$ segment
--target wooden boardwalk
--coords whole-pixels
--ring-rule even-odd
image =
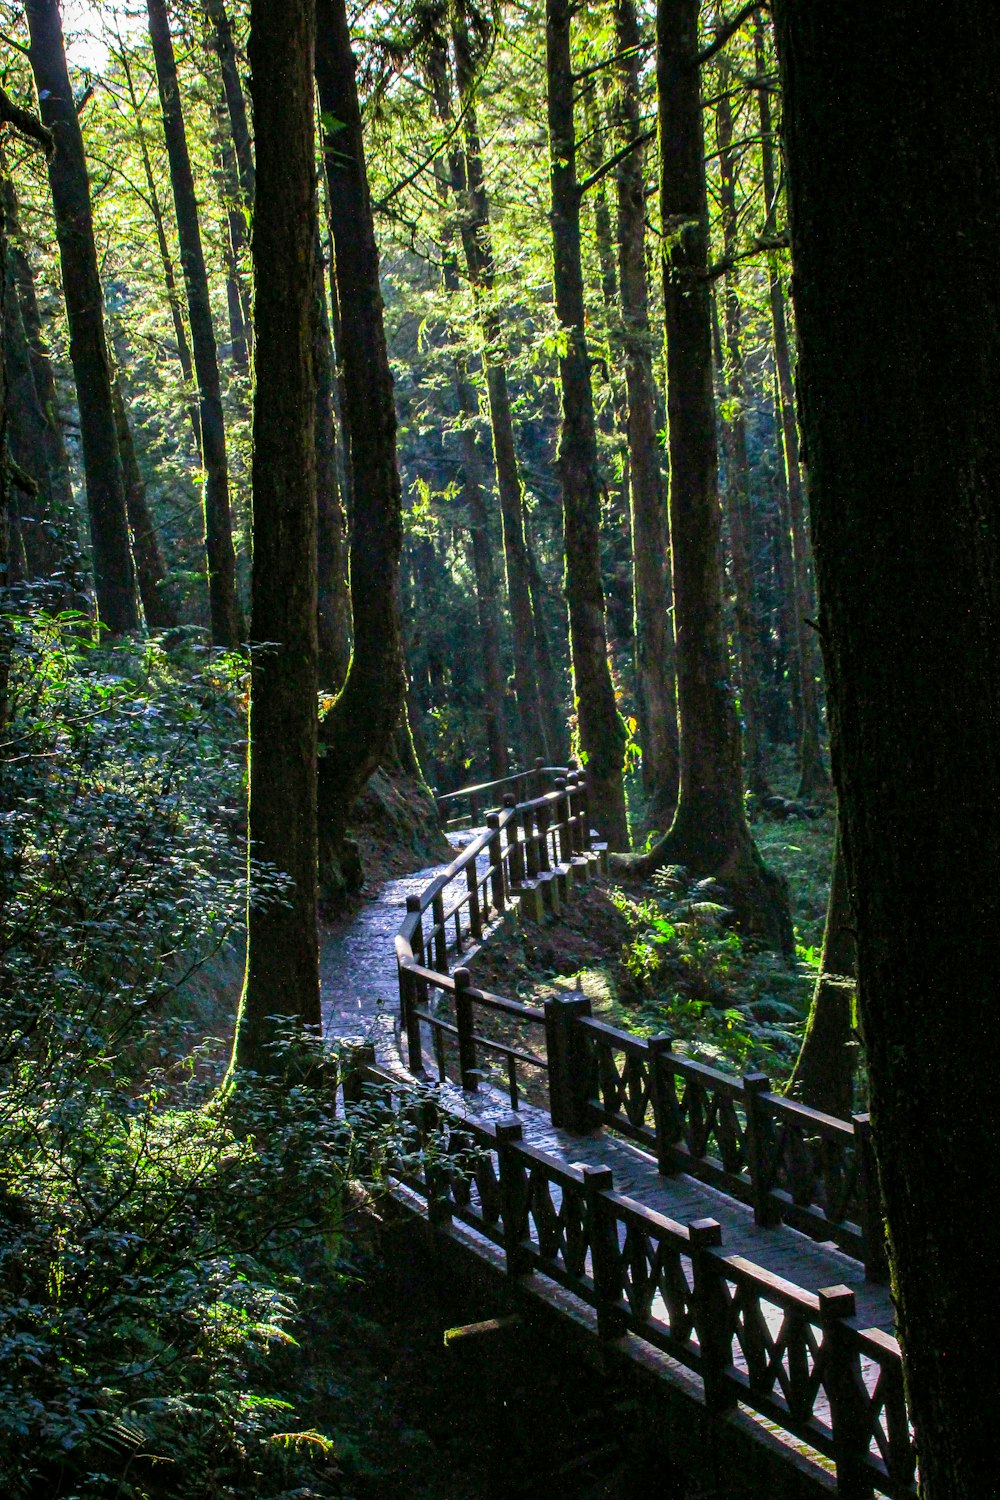
[[[722,1225],[724,1244],[730,1253],[741,1255],[788,1281],[813,1292],[838,1284],[855,1289],[859,1325],[893,1333],[896,1319],[887,1286],[866,1281],[863,1265],[831,1244],[824,1245],[783,1224],[772,1227],[757,1226],[751,1207],[685,1173],[662,1176],[653,1157],[632,1143],[601,1130],[578,1136],[553,1126],[547,1112],[522,1101],[517,1114],[527,1143],[566,1162],[611,1167],[616,1190],[683,1224],[711,1217]],[[322,962],[324,1033],[329,1041],[363,1039],[374,1043],[379,1063],[405,1081],[413,1080],[400,1055],[397,970],[393,939],[406,910],[406,900],[446,870],[443,865],[387,882],[347,925],[324,944]],[[485,1123],[511,1118],[507,1097],[485,1084],[472,1093],[447,1082],[442,1086],[443,1102],[458,1115]],[[457,898],[464,886],[464,875],[446,887],[446,900]],[[468,962],[476,951],[471,945],[462,956]],[[484,942],[496,928],[496,922],[484,932]],[[433,1074],[434,1062],[427,1058],[427,1072]],[[478,829],[464,836],[468,843]]]
[[[398,1185],[409,1205],[520,1283],[581,1322],[609,1345],[644,1349],[699,1377],[704,1407],[719,1416],[739,1408],[784,1434],[789,1456],[812,1449],[815,1464],[835,1460],[839,1494],[915,1496],[915,1461],[891,1299],[880,1260],[882,1232],[870,1168],[867,1120],[837,1121],[773,1095],[764,1077],[731,1078],[673,1053],[668,1040],[632,1038],[591,1018],[584,998],[553,1001],[544,1012],[473,988],[466,964],[501,922],[552,916],[595,871],[584,789],[576,778],[528,803],[512,803],[460,838],[464,849],[451,864],[387,883],[348,926],[329,936],[322,948],[324,1034],[331,1043],[370,1043],[376,1063],[355,1076],[404,1084],[395,1103],[419,1134],[441,1128],[445,1156],[413,1156]],[[525,1100],[518,1069],[541,1069],[549,1109]],[[507,1094],[493,1082],[498,1061],[509,1077]],[[509,1033],[482,1024],[499,1014]],[[413,1093],[414,1076],[434,1087]]]

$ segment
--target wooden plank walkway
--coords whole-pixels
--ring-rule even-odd
[[[563,1161],[611,1167],[616,1190],[683,1224],[710,1217],[721,1223],[725,1252],[741,1256],[811,1292],[841,1284],[855,1290],[857,1305],[856,1326],[894,1332],[894,1313],[888,1287],[866,1281],[862,1265],[832,1244],[818,1243],[783,1224],[769,1229],[755,1224],[752,1209],[686,1174],[660,1175],[655,1160],[635,1145],[601,1130],[581,1137],[553,1127],[547,1113],[524,1102],[518,1111],[525,1142]],[[329,1041],[360,1038],[374,1042],[380,1064],[409,1080],[399,1052],[397,971],[393,942],[409,896],[422,890],[444,866],[387,882],[349,924],[326,937],[321,952],[324,1034]],[[511,1117],[508,1098],[484,1084],[474,1094],[445,1083],[442,1100],[449,1110],[475,1120],[490,1121]]]

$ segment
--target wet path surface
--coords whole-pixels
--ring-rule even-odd
[[[361,1039],[375,1043],[380,1063],[398,1067],[399,994],[394,939],[405,915],[407,897],[418,894],[448,866],[440,864],[385,882],[343,926],[325,933],[321,942],[320,971],[324,1038],[331,1042],[337,1039]],[[483,830],[478,829],[450,835],[456,854]],[[466,886],[464,873],[446,892],[446,904]]]
[[[894,1331],[894,1315],[888,1288],[865,1281],[863,1266],[832,1245],[817,1243],[787,1227],[765,1228],[756,1225],[750,1208],[683,1173],[668,1177],[659,1174],[655,1160],[637,1147],[604,1131],[580,1137],[555,1128],[544,1111],[523,1102],[518,1112],[525,1142],[567,1162],[611,1166],[616,1190],[683,1224],[710,1217],[721,1223],[726,1253],[739,1255],[810,1291],[841,1284],[856,1290],[859,1326]],[[394,938],[405,914],[406,898],[419,892],[447,867],[440,864],[385,883],[343,927],[327,934],[320,950],[324,1034],[327,1039],[362,1039],[374,1042],[380,1064],[404,1073],[398,1046],[398,988]],[[511,1116],[507,1096],[486,1085],[473,1093],[463,1093],[456,1085],[443,1085],[445,1105],[453,1112],[488,1121]],[[468,843],[476,834],[456,834],[452,843]],[[446,893],[446,904],[461,890],[458,881]]]

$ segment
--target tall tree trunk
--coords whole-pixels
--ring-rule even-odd
[[[314,354],[316,375],[317,592],[317,612],[320,688],[327,693],[338,693],[346,680],[350,661],[351,622],[346,523],[340,488],[333,399],[336,375],[325,288],[324,266],[317,219],[315,250],[314,325]]]
[[[697,874],[713,875],[726,887],[741,924],[771,946],[792,952],[793,939],[786,886],[766,868],[750,835],[744,812],[739,729],[730,685],[723,623],[721,531],[712,371],[711,293],[707,274],[708,224],[698,53],[699,0],[659,0],[657,19],[657,43],[662,215],[667,247],[663,259],[670,464],[670,503],[680,735],[680,792],[676,815],[668,833],[635,867],[647,871],[668,863],[684,864]]]
[[[670,826],[676,805],[678,786],[678,746],[670,574],[670,546],[666,494],[660,462],[645,251],[645,152],[641,143],[623,159],[617,174],[619,261],[628,416],[627,421],[634,584],[639,733],[642,750],[642,774],[650,824],[662,830]],[[640,38],[634,0],[615,0],[616,46],[622,60],[619,66],[621,128],[625,140],[638,140],[642,132],[639,51]]]
[[[343,690],[324,723],[320,783],[320,844],[324,885],[335,895],[347,822],[358,795],[385,752],[403,709],[405,685],[400,612],[399,561],[402,542],[401,490],[396,455],[396,413],[384,329],[377,246],[375,240],[353,56],[344,0],[317,0],[316,74],[322,112],[340,127],[326,136],[326,161],[342,338],[346,410],[354,490],[350,558],[354,643],[349,673]]]
[[[500,604],[490,538],[489,511],[484,493],[476,430],[479,418],[479,402],[469,378],[465,353],[456,352],[453,361],[456,394],[461,421],[460,443],[462,456],[463,498],[468,519],[476,590],[483,672],[483,709],[491,777],[498,779],[507,775],[509,770],[505,705],[505,685],[501,651]],[[427,59],[426,70],[438,120],[446,124],[453,120],[448,73],[447,44],[438,38]],[[458,198],[464,185],[460,154],[450,152],[449,171],[440,157],[434,166],[439,198],[446,207],[450,192]],[[442,251],[442,278],[445,291],[452,297],[461,292],[461,278],[450,231],[446,230]]]
[[[562,418],[558,455],[563,507],[572,668],[581,755],[585,763],[595,827],[614,849],[629,848],[623,781],[625,732],[617,707],[609,668],[600,554],[600,484],[581,257],[580,196],[576,175],[576,144],[574,118],[574,80],[570,47],[571,7],[569,0],[546,0],[546,32],[555,307],[566,345],[560,355]]]
[[[29,347],[15,278],[15,249],[8,237],[7,256],[8,271],[4,313],[4,350],[6,384],[8,450],[18,467],[37,487],[34,495],[27,497],[27,504],[12,499],[12,507],[25,557],[27,578],[36,583],[46,580],[45,594],[48,607],[57,609],[70,607],[73,580],[76,545],[70,529],[71,518],[59,507],[49,465],[48,423],[38,397]]]
[[[21,239],[17,194],[12,180],[5,175],[2,186],[7,216],[9,266],[12,272],[25,333],[35,389],[45,422],[44,447],[54,507],[62,522],[66,526],[75,551],[79,552],[77,515],[72,486],[69,461],[62,434],[54,374],[43,331],[32,267]]]
[[[539,561],[537,543],[526,523],[525,536],[534,636],[535,658],[549,757],[555,765],[566,765],[571,752],[569,728],[565,711],[560,708],[566,697],[559,687],[555,653],[546,609],[554,602],[557,621],[556,634],[566,640],[568,635],[566,606],[562,591],[548,590]],[[552,594],[557,592],[557,598],[553,601]]]
[[[215,107],[215,176],[219,202],[225,217],[223,229],[223,254],[226,270],[227,307],[230,329],[232,363],[242,373],[248,376],[250,355],[252,350],[252,323],[248,296],[243,277],[243,263],[247,249],[246,216],[237,175],[236,161],[229,134],[229,123],[223,101],[218,100]]]
[[[259,186],[252,237],[257,332],[253,418],[253,511],[252,638],[257,644],[251,668],[249,847],[251,851],[246,970],[235,1051],[237,1065],[273,1073],[276,1019],[318,1031],[321,1023],[317,929],[317,643],[314,311],[316,221],[313,86],[315,0],[252,0],[250,50]],[[282,900],[254,900],[255,866],[267,860],[291,880]]]
[[[58,0],[27,0],[26,11],[30,36],[30,59],[38,93],[40,117],[56,139],[56,149],[48,163],[70,338],[70,351],[77,391],[98,613],[103,624],[114,635],[139,629],[139,617],[128,531],[125,489],[115,430],[110,368],[103,319],[103,295],[99,276],[88,178],[81,131],[68,74]]]
[[[832,874],[820,966],[799,1054],[787,1090],[809,1107],[843,1119],[849,1119],[853,1106],[854,1059],[852,1005],[855,988],[856,944],[839,832],[836,838]]]
[[[166,0],[146,0],[167,149],[199,392],[202,445],[205,474],[204,493],[205,540],[213,643],[220,646],[235,648],[246,634],[236,590],[236,572],[231,521],[226,440],[216,344],[191,164],[188,150]]]
[[[554,705],[544,704],[535,651],[535,626],[530,585],[523,483],[519,467],[506,365],[506,347],[503,326],[492,296],[496,277],[489,208],[475,108],[475,72],[463,2],[453,10],[453,40],[458,90],[464,128],[464,168],[466,185],[461,226],[462,243],[469,277],[475,294],[485,345],[484,360],[503,535],[507,588],[511,618],[515,689],[520,732],[520,753],[525,766],[554,753],[546,728],[546,710],[555,711]]]
[[[591,188],[594,233],[602,298],[605,312],[608,359],[606,378],[611,397],[597,417],[598,428],[621,467],[621,481],[616,485],[603,484],[603,568],[607,630],[611,657],[627,684],[629,697],[637,693],[636,681],[629,678],[628,668],[635,669],[634,606],[630,493],[630,468],[627,438],[628,420],[627,385],[620,379],[624,358],[615,233],[606,187],[607,172]],[[603,169],[606,160],[605,101],[598,95],[598,75],[583,88],[586,148],[581,152],[588,176]]]
[[[1000,239],[1000,34],[972,0],[924,11],[845,0],[832,10],[799,0],[776,0],[774,11],[782,79],[799,362],[798,381],[828,691],[832,760],[857,937],[860,1017],[868,1062],[875,1146],[887,1221],[896,1307],[924,1500],[976,1500],[996,1490],[995,1425],[996,1266],[1000,1258],[995,1133],[996,1061],[1000,1046],[1000,880],[1000,657],[995,636],[1000,607],[1000,306],[995,250]]]
[[[238,61],[231,23],[223,0],[203,0],[205,13],[212,28],[214,49],[218,56],[244,203],[247,209],[252,209],[255,196],[255,173],[253,149],[245,97],[239,73]]]
[[[721,373],[731,409],[723,425],[728,505],[730,554],[732,559],[747,786],[755,793],[763,796],[770,792],[764,743],[753,562],[754,544],[748,449],[745,415],[746,387],[742,343],[742,311],[735,258],[738,252],[738,221],[732,107],[729,93],[732,83],[730,70],[724,55],[720,54],[717,67],[718,97],[716,108],[716,130],[720,172],[720,198],[724,256],[734,264],[725,276],[723,361]]]
[[[125,481],[128,511],[139,590],[147,626],[154,630],[172,629],[179,624],[177,612],[166,585],[167,571],[156,526],[149,505],[144,481],[140,469],[118,372],[113,377],[112,390],[119,447]]]
[[[811,584],[803,470],[800,457],[795,397],[784,294],[781,278],[773,260],[768,269],[769,304],[771,315],[794,568],[799,690],[801,703],[798,795],[803,798],[822,798],[830,792],[830,780],[823,760],[820,742],[819,665],[814,631],[809,623],[816,609]],[[763,190],[770,224],[773,218],[777,193],[770,97],[766,85],[758,90]],[[755,34],[755,60],[758,76],[766,76],[767,54],[763,19],[757,18]]]
[[[163,273],[165,289],[175,335],[178,356],[185,387],[189,391],[194,389],[194,370],[173,263],[166,232],[165,222],[154,175],[140,107],[136,92],[127,50],[123,48],[119,56],[125,78],[143,166],[148,198],[148,205],[153,221]],[[200,417],[197,405],[192,402],[187,409],[197,455],[201,458],[201,440]]]

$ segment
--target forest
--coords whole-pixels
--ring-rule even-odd
[[[445,1500],[778,1494],[728,1416],[780,1432],[789,1493],[979,1500],[994,1494],[998,1229],[995,1060],[1000,1050],[1000,34],[968,0],[921,8],[755,0],[0,0],[0,1492],[17,1500],[418,1495]],[[691,1426],[625,1370],[643,1339],[687,1367]],[[561,1298],[598,1352],[571,1357],[538,1308]],[[700,1210],[674,1225],[668,1194],[682,1178],[736,1207]],[[655,1192],[611,1183],[643,1150]]]

